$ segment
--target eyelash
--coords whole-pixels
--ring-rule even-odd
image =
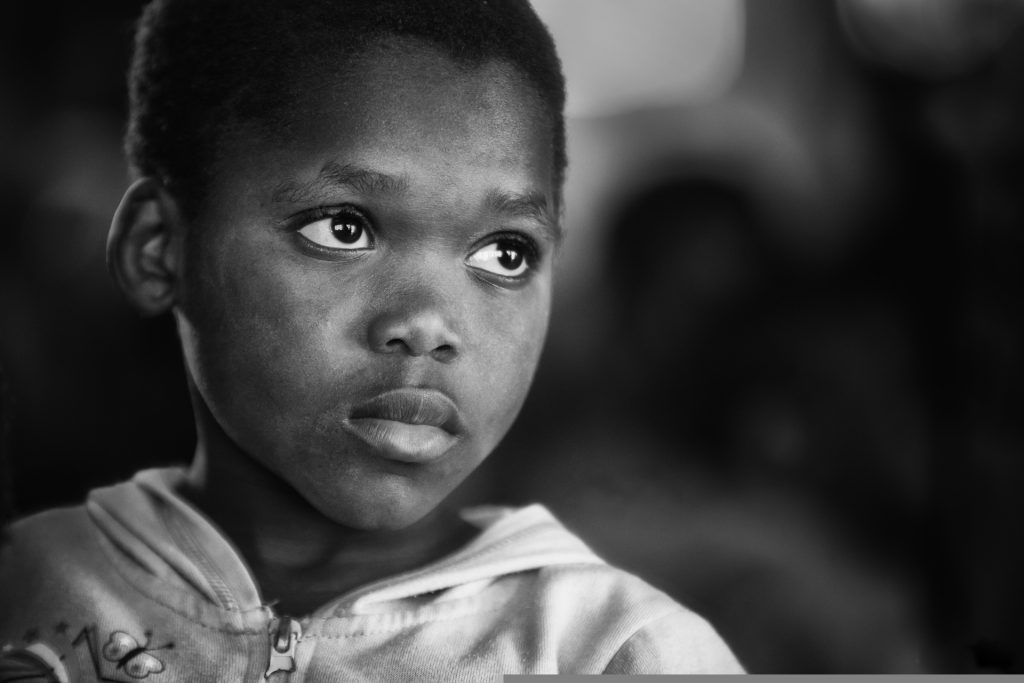
[[[309,210],[296,217],[294,222],[297,229],[302,227],[310,223],[326,218],[333,218],[346,213],[352,213],[361,217],[365,220],[372,226],[373,222],[365,211],[352,204],[343,204],[334,206],[319,206]]]

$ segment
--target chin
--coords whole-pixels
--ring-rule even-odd
[[[428,515],[439,505],[442,499],[426,498],[409,490],[410,482],[406,480],[376,482],[359,486],[358,491],[344,490],[329,492],[318,491],[314,496],[303,495],[321,514],[340,525],[362,531],[396,531],[412,526]]]

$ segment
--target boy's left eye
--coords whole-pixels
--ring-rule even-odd
[[[369,221],[362,213],[352,208],[346,208],[342,210],[308,224],[299,229],[298,233],[315,244],[325,248],[351,251],[372,249],[373,245]]]
[[[497,239],[484,245],[469,255],[466,262],[471,267],[497,275],[510,278],[517,278],[526,273],[533,265],[534,256],[529,246],[520,240],[505,237]]]

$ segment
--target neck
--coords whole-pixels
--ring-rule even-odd
[[[304,615],[330,600],[372,582],[425,565],[452,552],[469,540],[473,529],[448,508],[439,508],[412,526],[396,531],[367,531],[338,524],[315,509],[292,487],[238,447],[225,433],[193,390],[198,439],[197,453],[180,493],[219,526],[246,560],[266,602],[275,603],[282,614]]]

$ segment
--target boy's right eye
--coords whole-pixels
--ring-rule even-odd
[[[323,217],[307,224],[298,230],[298,233],[308,240],[323,248],[342,251],[359,251],[373,249],[373,243],[370,222],[363,213],[352,207],[345,207],[324,212]]]

